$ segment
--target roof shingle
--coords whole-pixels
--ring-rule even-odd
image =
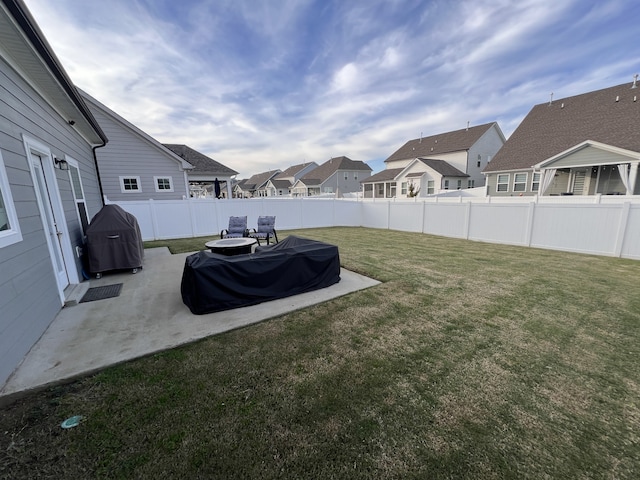
[[[420,158],[419,160],[423,163],[437,172],[443,176],[456,177],[469,177],[469,175],[465,173],[454,167],[446,161],[437,159],[430,159]]]
[[[264,172],[252,175],[246,182],[246,186],[253,185],[253,189],[259,189],[263,187],[266,182],[274,177],[282,171],[278,169],[270,171]]]
[[[284,171],[280,173],[274,178],[279,179],[286,177],[293,177],[306,167],[315,162],[306,162],[308,163],[297,164],[299,165],[294,165],[289,167]]]
[[[484,173],[498,171],[529,169],[534,165],[573,147],[587,140],[591,140],[634,151],[640,152],[640,131],[638,127],[640,116],[640,101],[635,101],[640,94],[640,89],[632,89],[631,82],[616,86],[549,102],[534,106],[501,149],[484,169]]]
[[[372,183],[379,182],[390,181],[394,180],[397,175],[401,173],[405,169],[401,168],[390,168],[384,170],[361,181],[360,183]]]
[[[313,180],[318,182],[314,184],[322,183],[338,170],[359,171],[371,171],[371,167],[370,167],[362,161],[355,161],[344,156],[332,158],[299,179],[308,185]]]
[[[189,172],[192,174],[205,174],[225,176],[230,176],[238,174],[236,171],[185,145],[181,144],[162,144],[167,148],[175,153],[194,166],[194,169]]]
[[[497,126],[497,122],[493,122],[485,124],[422,138],[411,140],[406,143],[384,161],[389,162],[411,159],[421,157],[431,157],[446,153],[458,151],[467,150],[490,128],[495,125]]]

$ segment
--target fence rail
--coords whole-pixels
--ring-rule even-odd
[[[222,229],[227,228],[229,216],[248,216],[248,226],[257,226],[257,217],[263,215],[276,215],[276,229],[282,230],[340,226],[357,226],[415,232],[494,243],[508,244],[636,259],[640,260],[640,197],[574,197],[543,197],[538,199],[531,197],[496,198],[458,197],[403,200],[284,198],[238,199],[223,200],[199,199],[164,201],[157,200],[116,202],[137,218],[144,240],[168,239],[217,235]]]

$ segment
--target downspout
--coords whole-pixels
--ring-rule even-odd
[[[92,150],[94,161],[94,162],[96,169],[96,174],[98,182],[101,201],[102,206],[104,206],[105,205],[104,200],[104,194],[100,175],[96,151],[97,148],[101,148],[105,146],[107,142],[103,140],[103,142],[101,145],[97,145],[93,147],[92,146]]]

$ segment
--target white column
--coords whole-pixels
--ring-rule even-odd
[[[634,162],[630,164],[629,181],[629,190],[627,191],[627,195],[633,195],[636,186],[638,170],[640,162]]]
[[[230,177],[226,179],[227,195],[227,199],[231,199],[233,198],[232,185],[232,177]]]

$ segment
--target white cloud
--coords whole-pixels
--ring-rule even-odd
[[[409,139],[476,124],[497,120],[508,136],[534,104],[545,102],[552,90],[558,98],[632,80],[632,73],[640,73],[640,57],[629,48],[637,38],[634,20],[640,13],[640,7],[631,0],[613,0],[603,4],[564,0],[426,2],[407,0],[394,2],[289,0],[276,3],[269,0],[185,0],[177,7],[171,2],[116,0],[93,2],[81,0],[25,0],[71,78],[84,90],[160,141],[187,144],[241,172],[240,178],[272,168],[283,168],[303,160],[321,163],[331,156],[346,155],[356,159],[380,162]]]
[[[337,90],[351,90],[356,88],[358,80],[358,70],[354,63],[348,63],[335,73],[333,80],[333,88]]]

